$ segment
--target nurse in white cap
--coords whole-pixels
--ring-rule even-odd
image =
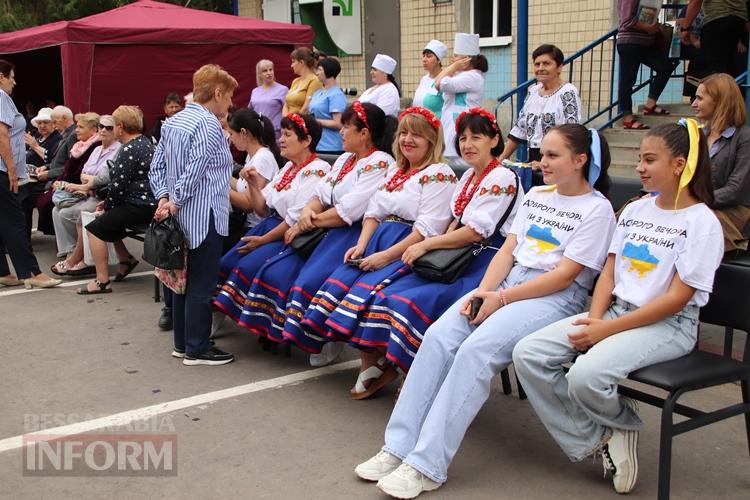
[[[440,72],[435,81],[435,87],[442,92],[444,101],[441,117],[444,133],[446,149],[445,154],[446,158],[455,158],[459,156],[454,147],[455,129],[455,121],[461,113],[471,108],[481,106],[484,90],[484,75],[488,69],[487,59],[479,51],[479,34],[456,33],[454,44],[454,56],[452,64]]]
[[[442,63],[446,58],[448,51],[447,45],[437,40],[431,40],[425,47],[422,52],[422,65],[426,73],[421,79],[414,96],[412,105],[424,107],[430,110],[440,119],[444,102],[442,92],[435,87],[435,80],[442,70]]]
[[[366,90],[358,99],[361,103],[369,102],[378,106],[388,115],[397,116],[400,108],[400,91],[395,81],[393,74],[397,64],[396,60],[387,55],[381,54],[377,54],[373,61],[370,73],[372,81],[374,85]]]

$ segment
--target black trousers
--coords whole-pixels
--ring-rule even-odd
[[[9,178],[7,172],[0,172],[0,276],[11,274],[5,254],[8,253],[13,264],[16,273],[19,279],[29,278],[40,273],[38,262],[32,251],[26,228],[26,224],[23,210],[17,194],[10,191]]]
[[[185,294],[172,294],[174,337],[174,345],[176,349],[184,350],[188,356],[197,356],[206,352],[210,347],[209,339],[211,330],[212,312],[212,303],[218,279],[219,265],[222,254],[223,237],[216,232],[213,214],[210,214],[208,231],[206,237],[200,245],[194,249],[188,251],[187,268],[187,286]]]
[[[640,65],[643,64],[654,70],[655,76],[649,87],[648,97],[657,100],[668,83],[671,74],[675,67],[675,63],[670,60],[666,55],[654,46],[648,46],[633,44],[618,44],[617,49],[619,57],[619,75],[618,90],[619,110],[624,114],[631,114],[633,110],[632,99],[633,87],[636,81]]]
[[[709,73],[727,73],[735,77],[739,75],[741,68],[737,61],[737,44],[740,40],[744,40],[745,28],[745,23],[740,17],[728,16],[710,22],[704,25],[701,32],[701,49],[705,52]]]

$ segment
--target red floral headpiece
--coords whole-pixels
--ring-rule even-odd
[[[459,124],[465,116],[475,114],[483,117],[490,121],[491,125],[498,133],[500,132],[499,127],[497,123],[495,115],[494,115],[483,108],[475,107],[471,108],[467,111],[462,112],[458,117],[455,123],[456,129],[457,134],[459,130]]]
[[[297,113],[290,113],[287,117],[292,121],[302,130],[304,135],[306,136],[310,135],[307,127],[305,121],[302,116]]]
[[[436,115],[429,110],[425,108],[417,106],[413,106],[404,110],[399,116],[399,120],[403,120],[406,115],[413,114],[419,114],[423,116],[434,130],[438,130],[441,124],[440,120],[436,116]]]
[[[365,128],[370,129],[365,110],[361,102],[359,101],[354,101],[352,105],[353,110],[357,116],[360,121],[364,124]]]

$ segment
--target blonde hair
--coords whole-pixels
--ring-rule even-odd
[[[120,124],[125,132],[131,134],[141,133],[143,129],[143,114],[141,110],[138,106],[128,105],[121,105],[111,114],[116,124]]]
[[[430,124],[425,117],[417,113],[411,113],[406,115],[400,120],[392,148],[397,164],[402,168],[406,168],[410,166],[408,161],[404,156],[400,149],[399,140],[401,133],[408,132],[423,137],[429,142],[430,146],[421,162],[426,165],[444,162],[443,155],[445,148],[442,125],[435,130]]]
[[[85,113],[80,113],[75,115],[74,119],[76,123],[82,122],[88,126],[89,128],[96,129],[99,123],[100,117],[101,116],[94,112],[87,112]]]
[[[739,87],[733,77],[725,73],[710,74],[701,84],[706,92],[714,101],[716,106],[709,124],[710,129],[720,133],[732,126],[737,127],[743,126],[746,122],[747,118],[747,113],[744,99]]]
[[[105,120],[113,123],[112,124],[116,123],[115,122],[114,118],[112,115],[106,114],[105,115],[101,115],[99,118],[99,124],[103,124],[103,123]]]
[[[193,98],[196,103],[205,103],[211,100],[216,89],[218,89],[223,92],[234,92],[238,85],[237,80],[219,66],[214,64],[207,64],[198,69],[193,76]]]
[[[265,69],[269,67],[274,68],[274,63],[267,59],[261,59],[256,65],[256,82],[259,87],[263,85],[262,73]]]

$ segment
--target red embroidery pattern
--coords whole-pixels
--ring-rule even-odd
[[[466,207],[476,192],[479,186],[489,173],[500,165],[499,161],[497,159],[493,158],[479,177],[475,179],[477,172],[473,172],[470,179],[465,184],[455,203],[454,208],[455,216],[460,217],[463,213]],[[469,191],[469,185],[472,185],[471,189]]]
[[[305,167],[318,158],[316,154],[312,153],[303,163],[298,166],[292,165],[282,177],[281,180],[273,187],[279,192],[289,189],[292,182],[299,172]]]

